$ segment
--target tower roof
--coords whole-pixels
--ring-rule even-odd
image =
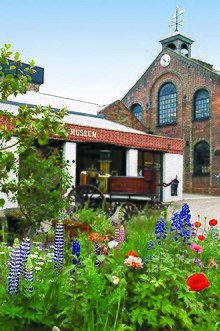
[[[159,41],[162,45],[165,44],[173,42],[177,40],[180,40],[191,45],[194,41],[188,37],[183,35],[179,32],[177,32],[179,31],[175,32],[168,36],[164,38]]]

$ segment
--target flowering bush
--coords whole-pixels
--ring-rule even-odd
[[[140,216],[131,220],[122,228],[110,228],[103,220],[101,225],[95,222],[91,236],[83,234],[71,240],[63,236],[62,224],[58,224],[55,236],[55,245],[46,247],[27,238],[20,243],[16,240],[12,248],[7,247],[3,244],[0,245],[0,265],[2,266],[0,280],[0,299],[2,304],[0,312],[0,330],[8,331],[21,330],[37,330],[50,331],[54,328],[63,331],[85,331],[90,330],[121,331],[125,330],[142,331],[158,331],[217,330],[220,321],[219,310],[219,230],[216,225],[211,225],[207,230],[202,220],[199,227],[192,222],[189,205],[183,205],[181,210],[173,215],[171,220],[165,218],[163,212],[157,221],[151,216]],[[201,246],[200,234],[205,237]]]

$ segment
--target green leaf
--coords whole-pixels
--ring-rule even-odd
[[[20,57],[20,53],[19,52],[15,52],[14,57],[15,60],[18,60]]]
[[[15,70],[16,68],[16,66],[14,65],[12,65],[8,68],[11,70]]]
[[[3,208],[5,203],[5,200],[1,198],[0,199],[0,208]]]
[[[7,50],[11,48],[11,44],[6,44],[4,45]]]

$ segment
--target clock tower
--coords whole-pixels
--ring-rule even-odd
[[[191,58],[191,46],[194,41],[187,37],[181,34],[177,31],[178,32],[175,32],[171,35],[159,41],[162,45],[162,49],[166,48],[166,47],[171,49],[176,52],[189,58]]]

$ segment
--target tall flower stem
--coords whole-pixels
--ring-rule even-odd
[[[118,302],[118,304],[116,313],[116,317],[115,318],[113,331],[117,330],[116,329],[118,318],[120,307],[121,301],[121,297],[120,295]]]
[[[16,238],[14,242],[14,244],[11,250],[10,257],[10,263],[9,261],[10,268],[8,280],[8,294],[10,295],[17,294],[18,292],[20,282],[20,278],[22,265],[22,260],[20,248],[20,244],[18,239]]]
[[[60,269],[60,271],[63,267],[63,262],[64,258],[63,254],[64,244],[64,227],[62,221],[59,221],[56,226],[55,240],[54,255],[54,269]]]

